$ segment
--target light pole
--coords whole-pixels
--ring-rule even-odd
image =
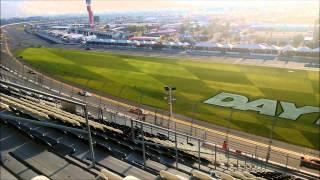
[[[274,116],[273,120],[270,133],[269,143],[266,157],[266,164],[267,164],[270,158],[271,147],[272,145],[273,137],[273,133],[274,127],[276,123],[277,118],[275,117]]]
[[[193,128],[194,120],[196,111],[195,113],[195,111],[198,106],[199,102],[197,102],[193,104],[192,107],[192,116],[190,130],[190,136],[192,136]],[[188,141],[189,137],[187,137],[187,143],[190,142]]]
[[[73,97],[74,93],[74,85],[70,86],[72,87],[71,90],[71,99]],[[75,74],[71,73],[71,75],[73,79],[70,81],[75,82],[76,77]]]
[[[225,140],[225,141],[228,146],[229,136],[231,123],[233,112],[233,110],[231,110],[228,118],[229,122],[229,126],[228,124]]]
[[[140,114],[139,115],[139,119],[143,121],[147,120],[146,119],[146,116],[143,114],[142,109],[142,101],[143,95],[142,91],[141,91],[135,86],[136,90],[139,92],[139,109],[140,109],[142,113]],[[140,117],[141,116],[143,117]]]
[[[172,108],[173,103],[176,99],[172,96],[172,91],[176,90],[176,87],[165,86],[164,89],[166,92],[167,97],[166,95],[165,98],[168,102],[169,106],[169,115],[168,130],[168,139],[169,137],[169,133],[170,123],[173,117],[173,106]],[[176,130],[176,125],[175,127],[175,132]]]
[[[101,94],[99,97],[99,105],[100,113],[100,117],[102,121],[103,122],[104,122],[103,111],[102,106],[101,108],[102,101]],[[101,89],[103,90],[105,86],[106,82],[105,81]]]
[[[120,87],[122,88],[119,90],[118,96],[120,99],[123,92],[126,88],[128,86],[124,85]],[[113,114],[113,118],[116,123],[116,114],[118,114],[120,108],[120,104],[118,102],[115,114]]]
[[[85,92],[84,94],[84,101],[86,105],[87,103],[87,97]],[[90,81],[90,79],[87,79],[87,81],[85,87],[88,87],[88,85]],[[61,89],[62,87],[62,82],[61,84]],[[61,90],[60,91],[61,93]],[[59,94],[60,94],[60,93],[59,92]]]
[[[226,137],[224,142],[223,143],[223,149],[225,150],[227,158],[227,165],[228,163],[227,170],[229,167],[229,136],[231,123],[233,112],[233,110],[231,110],[230,113],[228,120],[229,118],[229,124],[227,128]]]

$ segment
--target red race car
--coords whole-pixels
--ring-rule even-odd
[[[130,108],[129,112],[135,114],[139,116],[141,116],[144,115],[142,116],[146,115],[143,110],[135,107],[131,107],[133,108]]]

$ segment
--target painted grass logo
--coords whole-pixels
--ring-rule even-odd
[[[205,103],[218,106],[227,107],[239,110],[247,111],[248,110],[256,111],[260,114],[271,116],[276,116],[276,113],[278,102],[277,100],[263,99],[257,99],[253,101],[249,102],[248,98],[244,96],[230,93],[223,92],[203,102]],[[297,120],[301,115],[311,113],[320,113],[320,107],[309,106],[297,107],[294,103],[279,101],[283,111],[281,113],[278,117],[293,120]],[[315,124],[319,125],[320,118]]]

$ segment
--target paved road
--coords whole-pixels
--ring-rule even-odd
[[[49,78],[39,73],[36,75],[31,75],[26,73],[28,68],[24,66],[12,56],[9,46],[12,48],[20,47],[24,45],[17,42],[21,42],[21,40],[29,42],[31,40],[49,47],[51,46],[50,44],[43,42],[29,34],[22,34],[16,31],[12,28],[7,28],[7,31],[10,38],[8,42],[2,48],[2,52],[6,52],[1,56],[2,60],[6,61],[7,65],[16,70],[19,71],[30,79],[37,81],[41,80],[42,85],[48,86],[70,96],[72,96],[82,100],[85,100],[89,103],[99,105],[101,101],[104,107],[118,111],[129,116],[135,116],[127,112],[128,108],[133,105],[138,105],[133,103],[113,97],[101,97],[95,94],[94,96],[89,98],[84,98],[76,94],[80,89],[69,85],[68,85]],[[263,138],[232,130],[228,133],[226,133],[226,128],[222,128],[205,122],[195,120],[191,127],[191,119],[180,115],[175,115],[175,117],[170,125],[170,128],[178,130],[182,132],[188,133],[192,132],[192,134],[206,139],[217,144],[221,144],[226,138],[228,134],[229,144],[231,148],[240,150],[257,156],[264,159],[269,146],[267,138]],[[288,165],[298,168],[299,160],[300,156],[307,154],[311,156],[319,156],[319,152],[299,147],[276,141],[273,141],[271,148],[272,149],[271,160],[283,164],[287,161],[286,155],[289,155],[289,160]],[[154,109],[144,106],[143,107],[148,114],[146,121],[160,125],[161,121],[163,127],[168,127],[167,115],[157,113],[155,117]],[[91,112],[98,111],[94,108],[90,108]],[[158,120],[154,120],[156,116]],[[314,173],[318,173],[317,171],[313,171]],[[28,83],[30,86],[32,83]]]

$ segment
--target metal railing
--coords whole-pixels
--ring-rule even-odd
[[[74,101],[69,99],[43,92],[36,90],[32,88],[27,87],[0,79],[0,83],[8,86],[24,90],[38,94],[48,97],[56,99],[62,101],[77,105],[83,108],[83,109],[85,113],[85,117],[87,129],[87,135],[88,133],[90,151],[92,160],[93,160],[91,166],[90,164],[90,168],[95,166],[95,159],[93,147],[93,143],[91,135],[91,131],[88,118],[88,113],[87,104],[82,103],[77,101]],[[54,124],[47,124],[42,122],[38,122],[37,124],[42,125],[50,125],[52,126]],[[64,126],[59,126],[59,128],[62,128]],[[65,126],[64,128],[69,128]]]

